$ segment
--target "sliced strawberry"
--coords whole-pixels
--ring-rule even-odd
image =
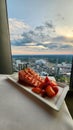
[[[44,82],[49,84],[50,82],[50,78],[49,80],[48,76],[46,76],[45,80],[46,81]]]
[[[39,84],[39,88],[43,89],[43,87],[45,84],[45,82],[42,82]]]
[[[52,88],[55,92],[55,96],[57,94],[59,90],[58,86],[53,86]]]
[[[46,92],[49,98],[50,96],[51,98],[55,96],[55,92],[51,86],[49,85],[48,87],[47,85]]]
[[[47,90],[43,89],[41,91],[41,95],[42,97],[46,97],[47,96],[46,91]]]
[[[58,86],[56,82],[57,81],[51,80],[50,82],[50,86]]]
[[[40,82],[42,83],[38,86],[43,89],[44,89],[50,84],[50,80],[46,75],[46,77],[43,82]]]
[[[38,87],[34,87],[33,86],[32,91],[38,94],[42,93],[41,92],[41,89]]]

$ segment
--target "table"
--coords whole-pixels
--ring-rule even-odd
[[[73,121],[71,116],[65,103],[65,100],[64,102],[59,112],[58,112],[47,106],[43,103],[42,102],[35,98],[27,92],[26,93],[23,89],[19,87],[15,84],[11,82],[7,79],[7,75],[0,75],[0,130],[73,130]]]

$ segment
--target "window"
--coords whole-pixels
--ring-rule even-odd
[[[73,36],[72,23],[72,16],[69,14],[73,11],[72,10],[73,1],[70,2],[69,0],[67,2],[64,0],[60,1],[56,0],[51,0],[53,1],[48,0],[44,1],[45,0],[30,0],[32,1],[26,0],[22,0],[22,2],[17,0],[7,0],[7,5],[9,21],[10,36],[13,62],[14,71],[17,71],[25,67],[25,66],[29,66],[33,68],[35,70],[41,75],[50,75],[55,76],[55,78],[59,81],[64,82],[68,84],[70,83],[71,67],[72,63],[73,49],[73,41],[72,34]]]

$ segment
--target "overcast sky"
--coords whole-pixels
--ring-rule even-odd
[[[12,50],[12,54],[73,54],[73,0],[7,0],[7,5],[9,22],[10,34],[11,44]]]

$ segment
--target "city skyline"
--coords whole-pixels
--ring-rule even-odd
[[[73,10],[73,1],[65,0],[36,0],[31,0],[31,2],[28,0],[21,0],[23,1],[17,0],[7,0],[7,5],[9,22],[10,36],[11,44],[12,54],[73,54],[73,25],[72,20],[73,22],[73,16],[71,15],[70,15]]]

